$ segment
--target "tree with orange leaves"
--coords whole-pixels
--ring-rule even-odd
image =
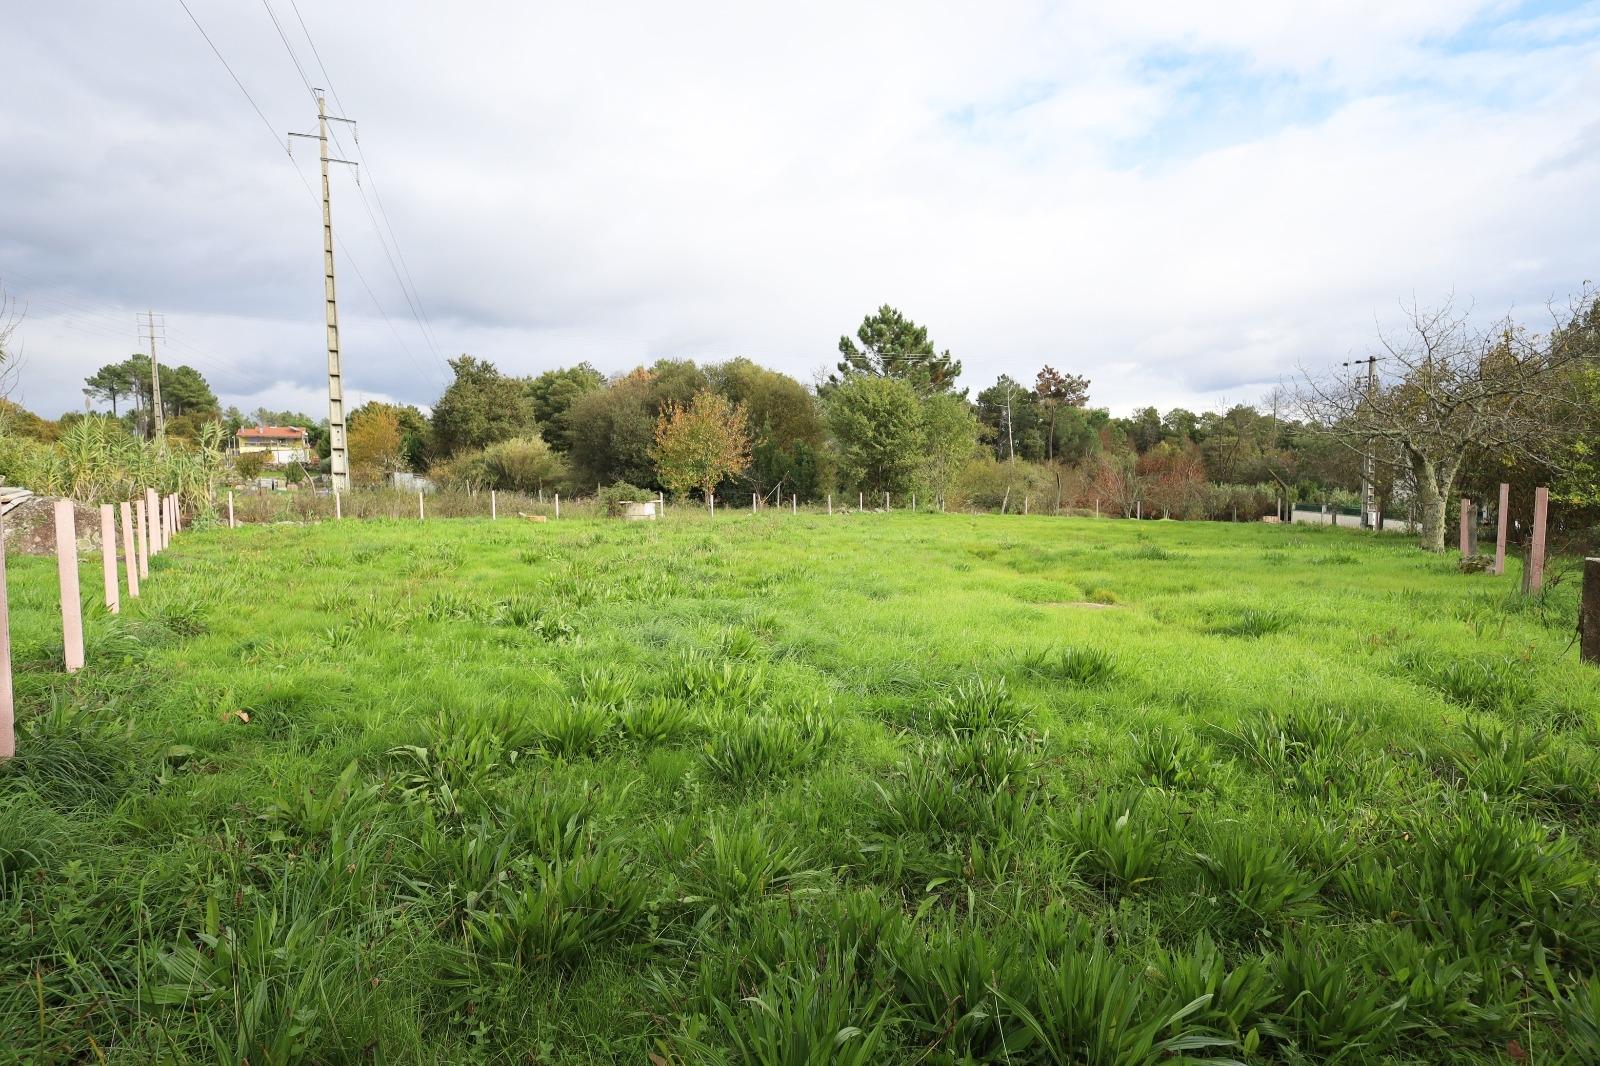
[[[700,390],[687,407],[670,401],[658,419],[655,432],[655,444],[650,453],[662,483],[677,493],[698,488],[708,501],[716,486],[724,479],[747,469],[751,463],[752,445],[745,407],[711,390]]]

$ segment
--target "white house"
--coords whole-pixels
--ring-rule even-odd
[[[311,462],[311,456],[307,432],[303,427],[283,426],[254,426],[241,428],[236,436],[236,449],[239,454],[268,453],[270,462],[276,464]]]

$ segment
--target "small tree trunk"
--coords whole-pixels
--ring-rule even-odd
[[[1440,465],[1422,456],[1412,453],[1411,464],[1417,488],[1420,515],[1419,546],[1427,551],[1440,552],[1445,551],[1446,515],[1446,501],[1452,490],[1459,459]]]

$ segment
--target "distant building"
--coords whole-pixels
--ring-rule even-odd
[[[241,428],[236,435],[236,450],[238,454],[267,453],[272,464],[305,463],[312,461],[306,428],[290,426],[254,426]]]
[[[391,488],[411,492],[420,491],[431,493],[437,489],[434,481],[426,477],[405,471],[389,473],[389,483]]]

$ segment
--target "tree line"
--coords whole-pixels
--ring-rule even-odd
[[[1442,548],[1448,499],[1458,491],[1489,498],[1500,481],[1512,481],[1519,501],[1536,483],[1551,485],[1560,524],[1581,530],[1600,517],[1600,342],[1600,299],[1586,288],[1543,332],[1507,320],[1479,330],[1452,309],[1414,310],[1403,334],[1380,337],[1371,385],[1360,367],[1303,378],[1297,388],[1219,411],[1143,408],[1121,418],[1091,404],[1088,378],[1045,364],[1027,381],[1004,375],[974,395],[957,386],[963,363],[900,310],[883,305],[838,341],[838,363],[812,386],[741,357],[711,364],[665,358],[610,377],[587,363],[517,377],[466,353],[448,362],[453,378],[427,412],[414,405],[367,403],[349,415],[352,477],[372,485],[399,471],[425,473],[448,487],[590,494],[606,486],[747,500],[920,496],[928,505],[989,510],[1086,511],[1160,518],[1252,519],[1286,513],[1295,500],[1347,510],[1356,506],[1366,464],[1378,510],[1419,520],[1424,547]],[[162,388],[168,435],[198,440],[203,424],[218,423],[228,438],[251,421],[303,426],[326,467],[326,420],[292,412],[222,410],[202,375],[187,366],[163,367]],[[148,356],[137,355],[103,367],[86,380],[86,391],[135,437],[152,433]],[[0,418],[11,434],[49,439],[82,415],[69,414],[52,423],[7,404]]]

